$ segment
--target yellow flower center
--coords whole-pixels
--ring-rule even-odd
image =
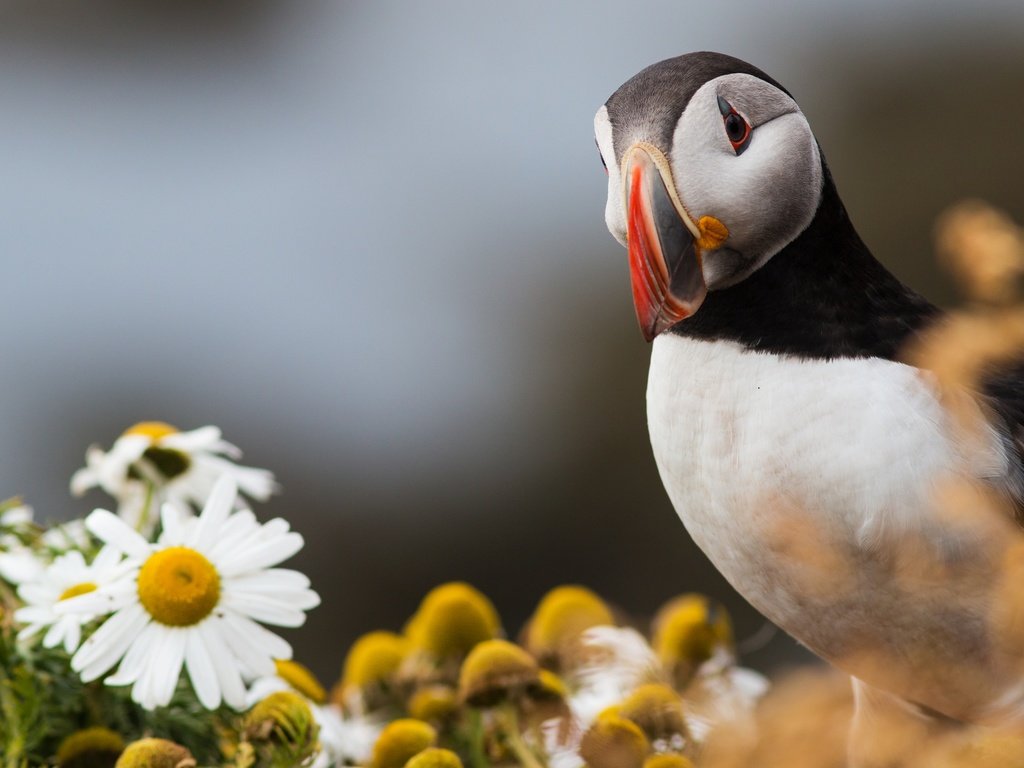
[[[145,561],[138,575],[137,590],[141,604],[157,622],[170,626],[189,626],[197,624],[209,615],[219,602],[220,594],[220,577],[212,563],[200,553],[187,547],[175,546],[156,552]]]
[[[84,582],[73,585],[62,592],[57,601],[61,601],[92,592],[97,589],[97,584],[90,582]]]
[[[315,703],[322,704],[326,699],[326,692],[314,675],[307,667],[295,661],[276,659],[275,664],[277,675],[296,691]]]
[[[159,441],[159,440],[172,434],[176,434],[179,430],[171,425],[164,422],[156,421],[147,421],[145,422],[140,422],[128,428],[123,434],[124,436],[137,435],[141,435],[149,438],[151,445]]]

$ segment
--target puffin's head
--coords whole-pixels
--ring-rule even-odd
[[[728,287],[748,277],[801,233],[810,224],[821,200],[824,171],[818,147],[804,115],[789,94],[769,76],[745,62],[722,54],[704,52],[684,55],[649,66],[620,87],[598,111],[595,120],[597,144],[608,173],[607,225],[612,234],[628,248],[634,303],[643,334],[648,341],[698,310],[708,291]]]

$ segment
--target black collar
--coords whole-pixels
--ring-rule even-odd
[[[673,327],[669,332],[697,339],[736,341],[750,349],[809,358],[876,357],[896,360],[908,337],[937,315],[939,310],[892,275],[872,255],[851,224],[826,166],[822,200],[811,224],[801,235],[745,280],[729,288],[710,292],[697,313]]]

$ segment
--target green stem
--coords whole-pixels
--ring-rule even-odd
[[[470,762],[473,768],[489,768],[489,764],[484,751],[483,740],[483,723],[481,713],[477,708],[470,708],[468,711],[469,725],[468,731],[468,749]]]
[[[150,512],[155,492],[155,484],[151,481],[146,481],[146,494],[143,508],[140,514],[137,530],[141,532],[145,531],[148,526]]]
[[[514,704],[508,703],[502,709],[502,720],[508,744],[519,763],[525,768],[544,768],[537,757],[523,740],[519,730],[518,717]]]

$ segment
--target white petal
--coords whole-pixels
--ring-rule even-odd
[[[197,697],[202,705],[209,710],[215,710],[221,704],[221,695],[217,672],[214,668],[210,655],[203,642],[202,636],[199,631],[188,632],[186,640],[185,662],[192,685]]]
[[[258,647],[264,653],[274,659],[288,660],[292,658],[292,648],[287,641],[244,616],[227,612],[224,619],[230,622],[235,629],[244,634],[247,639]]]
[[[44,629],[48,625],[40,623],[32,623],[34,624],[29,624],[20,630],[17,635],[17,640],[28,640],[35,636]]]
[[[106,510],[96,508],[86,519],[86,528],[99,539],[116,547],[127,555],[139,558],[145,558],[150,553],[150,545],[140,534],[132,529],[118,516]]]
[[[32,623],[49,624],[53,622],[54,618],[54,613],[49,607],[37,605],[29,605],[17,609],[14,614],[15,620],[20,623]]]
[[[94,487],[98,484],[99,480],[98,476],[94,469],[88,467],[77,470],[73,475],[70,482],[70,487],[72,495],[78,497],[82,496],[90,489]]]
[[[149,614],[137,603],[126,607],[111,616],[86,640],[72,659],[71,666],[75,670],[83,673],[83,680],[88,682],[83,671],[88,667],[95,674],[88,679],[94,679],[111,668],[124,654],[143,627],[150,621]]]
[[[196,628],[209,655],[217,675],[224,702],[236,709],[241,709],[245,703],[245,688],[238,667],[238,663],[232,656],[227,646],[221,637],[214,622],[207,620],[199,624]]]
[[[185,539],[184,533],[186,516],[183,509],[178,505],[170,503],[164,503],[161,508],[161,520],[162,530],[159,543],[166,546],[175,546],[183,543]]]
[[[269,599],[256,595],[231,593],[223,596],[221,603],[224,607],[231,609],[263,623],[287,627],[298,627],[303,625],[306,617],[303,611],[284,602]]]
[[[140,633],[135,642],[131,645],[118,666],[117,671],[106,679],[107,685],[127,685],[136,682],[142,675],[153,652],[155,635],[159,628],[155,622],[151,622]]]
[[[165,437],[160,440],[160,446],[174,449],[188,453],[198,450],[207,449],[218,444],[222,434],[218,426],[208,425],[190,431],[174,433]]]
[[[64,638],[64,650],[69,654],[74,654],[81,641],[81,620],[77,617],[65,617],[60,621],[66,624],[66,632]]]
[[[235,512],[222,527],[220,539],[207,552],[208,557],[215,563],[225,555],[248,546],[248,542],[257,540],[259,536],[260,526],[251,510],[245,509]]]
[[[297,533],[291,532],[261,543],[244,551],[239,551],[224,558],[218,565],[218,569],[224,577],[229,577],[247,573],[271,567],[291,557],[301,549],[304,543],[303,538]]]
[[[184,659],[187,635],[195,632],[195,628],[162,627],[165,635],[161,657],[157,664],[153,682],[157,705],[162,706],[169,704],[177,686]]]
[[[149,663],[144,665],[137,679],[132,686],[131,696],[133,700],[146,710],[153,710],[158,704],[157,693],[155,681],[163,661],[166,636],[161,625],[154,623],[149,626],[148,643],[150,648]],[[117,677],[113,676],[106,681],[112,686],[118,684]]]
[[[60,644],[64,638],[64,632],[65,628],[59,619],[48,630],[43,639],[43,647],[49,649],[53,648]]]
[[[267,676],[275,674],[275,667],[272,656],[265,652],[258,641],[246,633],[247,627],[240,622],[232,620],[233,615],[229,612],[223,618],[218,620],[218,630],[232,652],[252,675],[261,676]]]
[[[301,590],[308,589],[312,583],[306,575],[296,570],[291,569],[275,568],[234,577],[228,582],[232,590],[236,588],[246,591],[271,592],[279,590]]]
[[[237,486],[230,477],[222,477],[215,485],[199,517],[198,524],[189,537],[189,545],[202,552],[208,551],[219,539],[223,525],[230,515],[237,493]]]
[[[95,571],[105,571],[113,568],[118,565],[122,558],[120,551],[115,547],[111,545],[104,545],[93,560],[92,567]]]

